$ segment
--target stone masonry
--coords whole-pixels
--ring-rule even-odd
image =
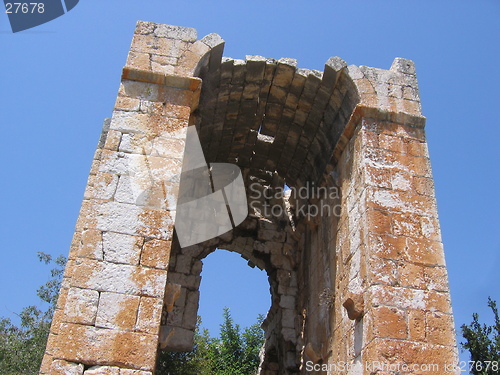
[[[267,272],[273,303],[263,324],[266,334],[259,374],[458,374],[454,367],[458,360],[448,283],[415,69],[412,61],[396,58],[389,70],[349,65],[336,56],[328,59],[323,72],[298,68],[296,59],[249,56],[244,60],[222,57],[224,41],[215,33],[198,40],[195,29],[138,21],[112,116],[104,122],[103,132],[96,151],[76,228],[40,374],[75,374],[153,375],[158,350],[183,351],[191,350],[197,314],[203,258],[220,247],[238,253],[251,264]],[[234,229],[211,240],[181,248],[174,227],[179,187],[187,129],[196,128],[207,164],[219,162],[236,164],[241,170],[247,193],[248,217]]]

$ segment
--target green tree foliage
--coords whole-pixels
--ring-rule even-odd
[[[234,323],[229,311],[226,307],[223,312],[224,321],[220,328],[220,337],[214,338],[210,337],[208,330],[200,328],[201,320],[199,319],[195,335],[195,345],[193,351],[176,353],[170,352],[163,352],[159,355],[157,374],[162,375],[249,375],[256,374],[260,360],[259,353],[264,341],[263,331],[260,327],[264,316],[259,315],[257,323],[241,331],[240,326]],[[37,290],[38,297],[49,306],[43,310],[35,306],[25,307],[20,314],[20,325],[16,326],[9,318],[0,318],[0,375],[26,375],[37,374],[43,357],[52,318],[56,305],[66,259],[63,255],[54,260],[50,255],[43,253],[38,253],[39,260],[47,264],[52,264],[51,278]]]
[[[9,318],[4,318],[0,319],[0,374],[7,375],[21,375],[38,374],[39,369],[43,356],[53,314],[57,300],[58,295],[63,272],[66,261],[66,257],[60,256],[54,260],[50,255],[40,252],[38,255],[39,259],[46,264],[53,264],[54,268],[51,271],[51,277],[49,281],[38,289],[37,294],[42,301],[48,303],[48,307],[44,311],[35,306],[25,307],[19,315],[20,319],[20,327],[16,326]]]
[[[158,375],[249,375],[256,374],[260,362],[259,353],[264,341],[263,331],[260,327],[264,317],[259,315],[256,323],[241,332],[240,326],[233,321],[229,309],[225,308],[223,312],[224,321],[220,328],[220,338],[211,338],[207,329],[200,330],[201,321],[199,320],[195,334],[193,351],[180,353],[168,352],[160,353],[157,371]]]
[[[493,375],[500,374],[499,368],[493,363],[500,364],[500,321],[496,302],[489,297],[488,300],[488,306],[492,309],[494,316],[494,324],[491,326],[479,323],[479,315],[476,313],[473,314],[473,322],[469,325],[463,324],[461,327],[463,337],[468,341],[461,344],[464,349],[468,349],[470,353],[471,363],[470,370],[473,375]]]

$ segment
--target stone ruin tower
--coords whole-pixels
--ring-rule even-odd
[[[272,304],[263,325],[266,337],[259,374],[302,374],[311,373],[336,374],[456,374],[457,352],[447,276],[416,76],[413,61],[396,58],[389,70],[347,64],[338,57],[329,58],[323,72],[297,68],[296,60],[247,56],[245,60],[222,58],[224,41],[215,33],[198,40],[195,29],[138,21],[111,119],[106,120],[92,165],[40,374],[85,374],[154,375],[158,350],[183,351],[191,350],[197,314],[203,257],[220,248],[236,252],[268,274]],[[198,136],[192,147],[202,147],[202,159],[193,161],[206,177],[215,172],[217,163],[236,165],[248,201],[238,208],[228,204],[227,180],[217,185],[214,174],[210,191],[204,184],[194,184],[191,192],[181,187],[183,166],[197,158],[185,150],[189,131]],[[217,234],[181,245],[180,228],[176,220],[176,205],[181,201],[189,203],[194,195],[212,194],[224,197],[221,204],[231,213],[221,218],[210,212],[188,216],[195,229],[210,222]]]

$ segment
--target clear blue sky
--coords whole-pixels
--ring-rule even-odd
[[[81,202],[92,157],[100,132],[103,118],[110,117],[136,20],[195,27],[200,37],[216,31],[226,40],[225,56],[243,59],[246,54],[257,54],[275,58],[292,57],[298,59],[300,67],[322,70],[329,56],[340,56],[349,63],[388,69],[395,57],[410,58],[416,63],[436,187],[456,324],[469,323],[473,312],[479,312],[481,319],[492,319],[486,304],[488,295],[500,302],[499,148],[500,124],[498,112],[500,83],[500,2],[496,0],[462,1],[262,1],[155,1],[82,0],[73,10],[58,19],[28,31],[12,34],[5,14],[0,14],[0,149],[2,164],[0,245],[2,257],[0,264],[0,316],[14,317],[24,306],[39,303],[34,290],[48,279],[48,270],[38,262],[35,253],[41,250],[55,255],[67,253]],[[249,268],[238,255],[222,252],[209,256],[203,273],[201,313],[205,325],[215,334],[224,305],[231,307],[234,319],[243,326],[253,323],[257,314],[266,312],[270,301],[266,274]]]

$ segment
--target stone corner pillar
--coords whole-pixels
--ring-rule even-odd
[[[340,175],[344,213],[339,222],[338,274],[337,301],[337,336],[334,341],[332,364],[346,358],[359,373],[400,373],[457,374],[458,357],[449,289],[432,176],[424,129],[425,119],[422,115],[414,64],[410,60],[396,59],[389,71],[375,68],[349,66],[348,71],[360,94],[360,100],[345,130],[345,147],[335,151]]]
[[[102,136],[95,154],[74,235],[40,374],[131,374],[144,375],[154,373],[162,314],[164,309],[165,291],[175,215],[175,208],[187,126],[194,122],[193,112],[198,106],[202,79],[195,77],[215,66],[222,52],[223,40],[214,34],[198,41],[195,29],[138,21],[111,119],[105,122]]]

